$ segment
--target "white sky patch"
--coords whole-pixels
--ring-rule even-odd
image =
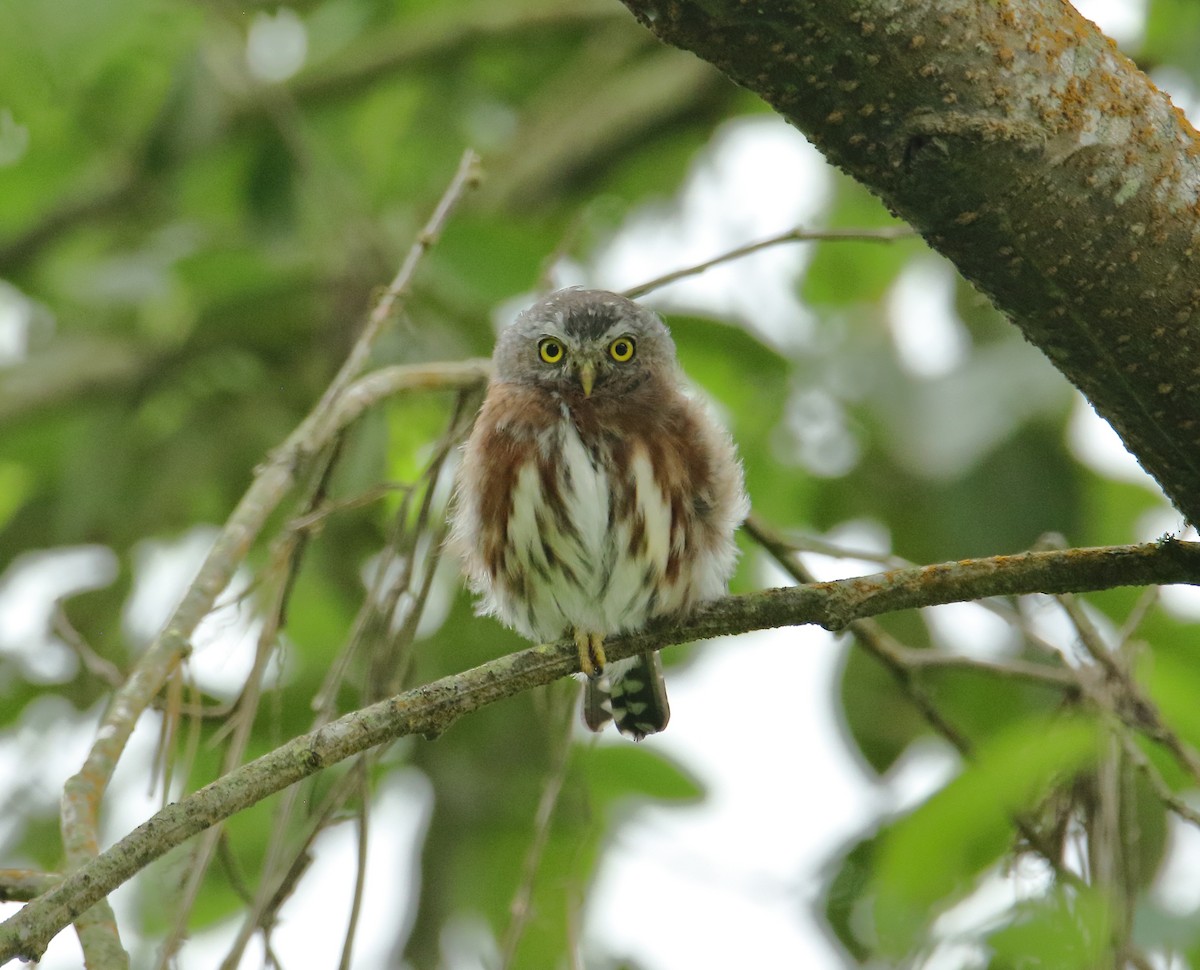
[[[890,801],[884,805],[889,813],[907,812],[918,807],[952,779],[961,769],[961,759],[957,752],[946,742],[933,739],[920,739],[903,752],[888,772],[885,782]]]
[[[1082,463],[1097,473],[1109,478],[1141,485],[1161,495],[1161,489],[1128,451],[1108,422],[1101,418],[1082,395],[1077,393],[1067,431],[1067,441],[1072,454]]]
[[[363,901],[352,966],[362,968],[388,967],[390,951],[400,937],[400,927],[410,928],[415,915],[421,847],[433,804],[433,793],[424,775],[412,768],[391,773],[373,801],[368,824],[368,859]],[[314,844],[313,864],[303,877],[304,884],[317,891],[296,893],[282,908],[272,946],[284,967],[337,967],[351,906],[357,862],[357,823],[350,820],[325,831]],[[218,960],[191,962],[193,970],[217,966]],[[295,932],[308,927],[322,927],[321,933]]]
[[[1166,910],[1179,915],[1194,914],[1200,907],[1200,881],[1195,877],[1200,870],[1200,830],[1191,824],[1175,816],[1170,816],[1170,850],[1156,881],[1154,893],[1157,900]],[[1197,796],[1193,793],[1186,799],[1193,808],[1198,807]]]
[[[963,362],[970,350],[970,337],[953,309],[957,275],[955,271],[946,261],[929,258],[919,258],[910,262],[900,274],[887,297],[887,314],[894,343],[901,365],[913,376],[924,378],[938,377],[950,373]]]
[[[1017,632],[1007,620],[976,603],[953,603],[922,609],[922,616],[939,642],[952,654],[984,660],[996,660],[1011,656],[1019,641]]]
[[[28,355],[30,339],[30,332],[34,318],[34,305],[19,289],[0,279],[0,368],[14,365],[24,360]]]
[[[734,120],[723,126],[695,163],[672,207],[658,204],[638,210],[586,271],[579,267],[561,266],[563,274],[580,274],[582,278],[563,278],[562,285],[581,283],[620,291],[667,273],[711,259],[740,245],[756,242],[801,225],[812,225],[824,210],[831,177],[826,162],[799,132],[776,117],[755,117]],[[646,303],[659,309],[694,310],[740,319],[780,346],[796,345],[812,333],[813,319],[796,297],[796,280],[811,256],[813,243],[788,243],[768,249],[671,284],[643,298]]]
[[[295,11],[288,7],[280,7],[273,15],[263,12],[256,13],[248,30],[246,46],[246,61],[251,73],[261,80],[269,82],[281,82],[292,76],[303,67],[308,51],[308,36],[306,27]]]
[[[151,642],[161,629],[195,578],[219,531],[214,526],[197,526],[173,540],[152,539],[139,544],[134,551],[134,578],[132,590],[124,611],[124,625],[131,640],[145,644]],[[245,595],[250,580],[248,571],[240,569],[231,584],[218,598],[218,608],[204,618],[192,638],[193,651],[188,660],[188,669],[200,689],[228,699],[240,692],[253,665],[257,639],[263,623],[253,613],[254,598]],[[268,684],[279,672],[274,666],[265,680]]]
[[[0,808],[19,792],[35,804],[57,807],[65,780],[79,769],[90,743],[88,731],[95,723],[96,714],[81,713],[65,699],[54,695],[44,695],[31,701],[21,713],[10,743],[0,747],[0,777],[7,779],[4,791],[0,796]],[[5,843],[23,827],[22,813],[0,810],[0,843]],[[5,860],[6,866],[20,866],[33,861],[16,857]],[[37,765],[37,771],[28,770],[31,765]]]
[[[848,474],[860,460],[862,449],[857,437],[851,432],[845,409],[836,397],[822,387],[795,387],[788,399],[782,421],[773,438],[779,460],[789,465],[798,465],[815,476],[835,478]]]
[[[1066,659],[1070,661],[1075,657],[1070,647],[1077,637],[1077,632],[1063,609],[1053,597],[1041,594],[1033,594],[1019,598],[1019,607],[1031,633],[1043,641],[1058,646]]]
[[[16,558],[0,577],[0,654],[19,664],[24,675],[39,683],[61,682],[74,676],[79,660],[73,650],[51,631],[57,601],[83,591],[107,587],[116,578],[118,566],[115,554],[107,547],[94,545],[69,547],[26,553]]]
[[[1162,586],[1159,591],[1159,602],[1161,606],[1176,618],[1187,621],[1195,621],[1200,620],[1200,589],[1195,586],[1181,585]]]
[[[1190,76],[1179,68],[1169,65],[1157,66],[1148,73],[1157,87],[1168,93],[1173,104],[1180,109],[1194,126],[1200,119],[1200,94]]]
[[[891,536],[885,525],[874,520],[859,519],[841,522],[823,535],[821,540],[849,553],[885,556],[891,552]],[[803,561],[818,581],[830,581],[880,572],[887,568],[874,559],[856,558],[852,555],[842,556],[811,552],[803,552]]]
[[[1072,0],[1073,6],[1085,17],[1092,21],[1106,34],[1124,48],[1136,47],[1144,38],[1146,13],[1146,0]]]
[[[82,767],[106,704],[102,700],[86,712],[80,712],[62,698],[46,695],[32,701],[21,714],[20,727],[0,749],[0,778],[31,780],[30,798],[57,808],[65,781]],[[158,716],[142,717],[127,747],[125,758],[119,763],[101,814],[101,849],[128,832],[156,810],[159,801],[147,791],[146,767],[157,738]],[[38,966],[39,970],[76,970],[84,964],[76,935],[68,930],[56,935]],[[121,928],[141,925],[128,883],[111,896]],[[0,920],[17,911],[17,904],[0,904]],[[5,859],[6,866],[32,865],[33,860],[14,857]],[[5,812],[0,812],[0,842],[6,841]],[[37,765],[36,771],[29,771],[29,765]]]
[[[795,628],[782,633],[752,634],[707,646],[687,669],[669,671],[672,711],[671,729],[646,741],[674,757],[703,779],[710,793],[705,803],[691,809],[645,808],[618,831],[615,844],[604,857],[585,913],[585,948],[628,957],[646,967],[828,966],[833,952],[817,924],[814,910],[831,847],[850,838],[877,815],[877,795],[854,765],[838,729],[833,687],[841,649],[830,634],[814,628]],[[646,892],[665,904],[653,907],[653,931],[647,931]]]

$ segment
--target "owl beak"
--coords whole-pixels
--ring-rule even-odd
[[[579,377],[583,392],[585,397],[590,397],[594,385],[595,375],[595,364],[589,360],[579,365]]]

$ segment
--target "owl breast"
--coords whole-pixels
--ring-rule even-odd
[[[681,607],[681,583],[664,588],[663,581],[671,555],[671,507],[655,478],[647,451],[635,443],[629,449],[601,440],[584,441],[575,425],[565,417],[542,433],[537,461],[524,465],[514,484],[506,533],[506,560],[493,588],[499,613],[526,635],[538,640],[558,639],[566,629],[577,628],[608,634],[639,628],[651,617]]]
[[[488,397],[465,452],[456,506],[453,541],[474,590],[480,594],[480,608],[532,640],[546,642],[578,629],[606,636],[637,629],[656,616],[685,612],[697,603],[724,595],[737,556],[732,534],[746,512],[740,473],[729,439],[686,399],[681,398],[622,421],[586,409],[574,411],[517,388],[498,386]]]

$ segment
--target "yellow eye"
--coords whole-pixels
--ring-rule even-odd
[[[549,364],[556,364],[562,360],[564,353],[563,345],[557,340],[549,337],[545,337],[540,340],[538,344],[538,349],[541,360]]]
[[[629,361],[634,356],[635,348],[634,340],[630,337],[619,337],[612,342],[609,347],[609,353],[613,360],[622,363]]]

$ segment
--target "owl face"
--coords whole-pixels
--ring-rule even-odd
[[[676,367],[675,349],[667,328],[655,314],[612,292],[571,288],[555,292],[527,309],[501,335],[494,357],[497,379],[503,382],[537,385],[547,390],[601,400],[619,398],[656,377],[672,375]]]

